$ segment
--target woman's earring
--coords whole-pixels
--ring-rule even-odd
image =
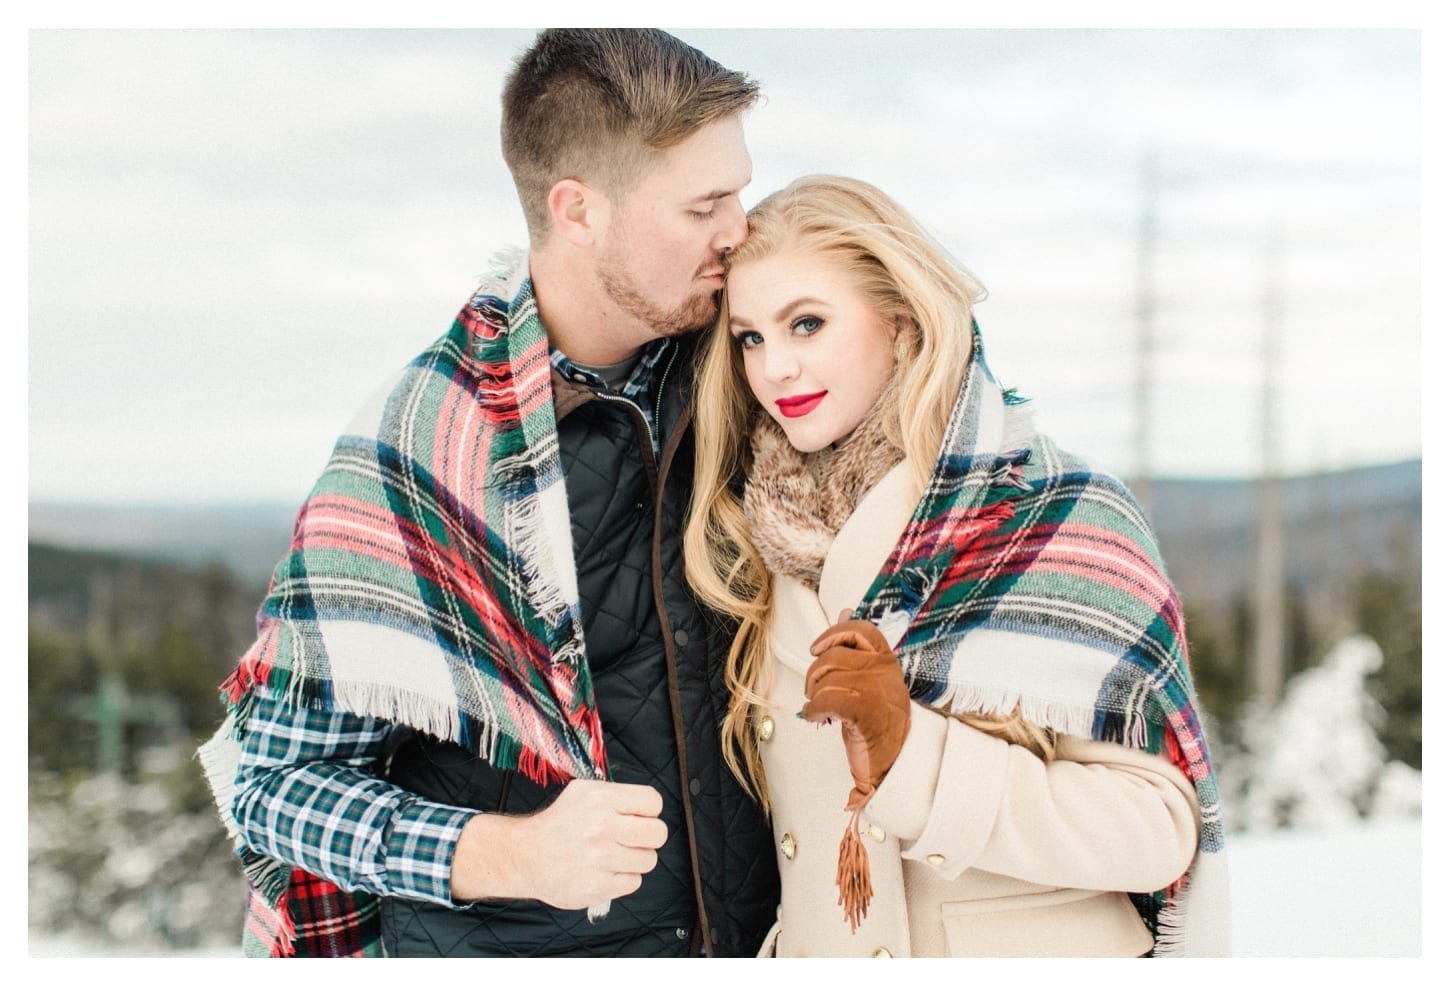
[[[916,325],[904,315],[896,315],[896,331],[894,335],[894,352],[895,362],[899,365],[907,360],[910,354],[910,347],[909,342],[913,335]]]

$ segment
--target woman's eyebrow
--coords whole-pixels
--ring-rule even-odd
[[[829,304],[825,300],[809,296],[805,296],[788,301],[773,317],[776,322],[784,321],[793,311],[800,307],[812,305],[818,305],[823,306]],[[752,327],[751,319],[732,313],[728,323],[732,325],[740,325],[744,327]]]
[[[811,305],[822,306],[828,304],[825,300],[809,296],[803,296],[788,303],[779,310],[775,316],[775,321],[783,321],[791,312],[800,307]]]
[[[784,321],[795,309],[806,306],[826,306],[830,304],[826,300],[810,296],[803,296],[787,302],[773,317],[776,322]],[[732,312],[729,321],[731,325],[738,324],[747,327],[751,327],[751,320]]]

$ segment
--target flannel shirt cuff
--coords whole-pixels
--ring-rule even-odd
[[[388,886],[399,896],[421,899],[458,909],[468,905],[457,905],[451,897],[450,882],[452,861],[463,826],[478,812],[422,800],[409,799],[400,805],[394,815],[386,837],[386,869]]]

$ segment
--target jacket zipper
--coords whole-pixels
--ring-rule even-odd
[[[706,957],[714,957],[710,924],[704,901],[699,852],[689,783],[686,739],[683,728],[682,704],[676,667],[677,656],[663,591],[660,531],[663,502],[664,474],[673,457],[670,453],[677,444],[690,417],[689,408],[684,409],[670,436],[663,437],[659,454],[654,453],[654,436],[657,432],[667,379],[679,353],[679,347],[673,347],[657,384],[653,428],[639,404],[625,397],[594,391],[596,398],[626,405],[632,409],[637,424],[643,426],[646,450],[650,453],[646,461],[647,473],[653,494],[655,512],[652,555],[652,586],[665,649],[665,660],[680,777],[680,787],[696,902],[699,940]]]
[[[659,425],[665,391],[665,384],[678,356],[679,346],[672,346],[667,361],[662,369],[658,383],[652,418],[646,418],[644,410],[634,400],[616,394],[590,389],[595,398],[628,406],[645,425],[651,459],[657,466],[660,454],[663,450],[664,436],[659,436]],[[660,452],[655,451],[655,442],[658,435],[660,443]]]

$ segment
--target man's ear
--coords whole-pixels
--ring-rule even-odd
[[[547,201],[555,230],[569,242],[579,246],[588,246],[595,242],[602,233],[608,216],[608,202],[603,195],[588,185],[576,179],[562,179],[551,188]]]

